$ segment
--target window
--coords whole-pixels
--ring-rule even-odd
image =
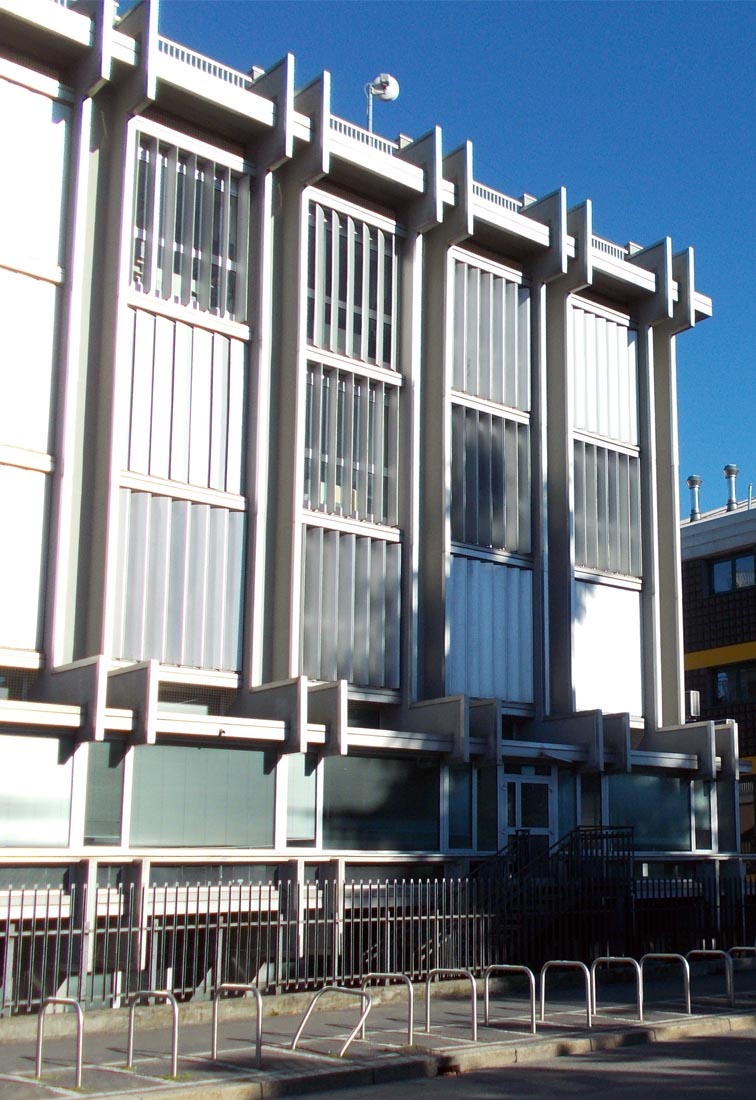
[[[239,229],[243,214],[241,197],[245,190],[242,176],[222,165],[185,152],[155,138],[141,134],[139,141],[135,202],[132,266],[132,283],[138,289],[152,295],[232,318],[243,312],[243,249]]]
[[[710,562],[709,569],[710,593],[717,594],[754,586],[754,553],[750,551]]]
[[[309,343],[319,348],[365,362],[396,370],[396,334],[394,321],[397,299],[397,244],[394,232],[313,202],[310,206],[307,333]]]
[[[756,661],[739,665],[732,665],[713,670],[714,686],[714,699],[717,704],[750,703],[756,702]]]
[[[641,576],[640,504],[640,462],[637,456],[576,439],[574,447],[575,557],[578,566],[637,577]]]
[[[307,387],[305,441],[304,507],[393,526],[397,521],[397,447],[398,387],[360,377],[350,372],[310,363],[307,372]]]

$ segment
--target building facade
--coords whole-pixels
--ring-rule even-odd
[[[736,486],[738,467],[730,464],[723,469],[729,484],[726,505],[701,512],[699,506],[700,477],[687,479],[693,496],[690,516],[681,524],[682,573],[686,690],[697,693],[702,718],[718,721],[727,716],[737,721],[741,768],[740,791],[740,822],[742,851],[754,852],[754,767],[756,763],[756,584],[754,576],[754,554],[756,547],[756,514],[751,495],[738,502]]]
[[[590,199],[571,206],[562,187],[539,199],[510,197],[475,180],[472,143],[447,152],[438,126],[416,140],[388,141],[330,113],[330,74],[298,87],[293,56],[248,76],[161,37],[157,0],[145,0],[119,20],[113,3],[0,0],[0,90],[5,141],[29,170],[3,173],[0,244],[4,363],[0,409],[0,493],[14,532],[0,546],[4,592],[0,631],[0,886],[341,880],[462,872],[523,829],[543,848],[581,824],[634,825],[640,869],[725,860],[737,850],[737,731],[731,721],[684,724],[676,461],[675,336],[711,314],[711,301],[695,287],[692,249],[614,244],[594,234]]]

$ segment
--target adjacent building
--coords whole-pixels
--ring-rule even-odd
[[[746,853],[755,851],[753,773],[756,766],[756,582],[754,572],[754,554],[756,550],[756,510],[753,506],[751,485],[746,498],[738,502],[736,483],[739,468],[732,463],[723,468],[728,487],[725,505],[702,512],[700,508],[701,479],[694,475],[687,479],[692,494],[690,515],[681,525],[685,670],[686,689],[696,693],[701,717],[717,721],[727,716],[737,721],[742,775],[740,782],[740,823],[742,848]]]
[[[543,848],[581,824],[634,825],[639,875],[725,866],[737,848],[737,731],[731,720],[685,723],[678,536],[675,337],[711,314],[711,301],[695,286],[692,248],[612,243],[594,232],[591,200],[507,195],[476,179],[472,143],[447,150],[440,127],[392,142],[330,113],[330,73],[300,87],[292,56],[246,75],[162,37],[157,0],[144,0],[119,19],[112,1],[0,0],[0,109],[8,169],[0,181],[1,384],[0,489],[5,521],[0,652],[0,887],[282,881],[315,882],[463,871],[523,829]]]

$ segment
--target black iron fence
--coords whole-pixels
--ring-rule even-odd
[[[548,959],[564,957],[586,961],[603,954],[638,955],[650,950],[686,951],[694,948],[753,943],[756,930],[756,896],[734,862],[725,876],[703,868],[701,878],[635,878],[619,875],[611,859],[604,871],[584,855],[576,861],[566,858],[516,876],[350,884],[194,886],[136,888],[7,890],[0,893],[0,1016],[35,1011],[46,996],[74,996],[85,1008],[118,1007],[129,994],[144,988],[170,989],[181,1000],[210,998],[222,982],[255,983],[262,992],[305,990],[330,982],[358,984],[369,971],[400,972],[419,982],[432,967],[468,968],[479,974],[492,963],[515,963],[538,967]]]

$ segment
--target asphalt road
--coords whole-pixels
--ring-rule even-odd
[[[565,1057],[448,1077],[395,1083],[369,1088],[339,1090],[338,1100],[462,1100],[549,1100],[553,1098],[592,1097],[622,1100],[716,1100],[753,1100],[756,1093],[756,1029],[726,1036],[698,1037],[677,1041],[630,1047],[620,1051]],[[337,1094],[311,1094],[310,1100],[317,1100]]]

